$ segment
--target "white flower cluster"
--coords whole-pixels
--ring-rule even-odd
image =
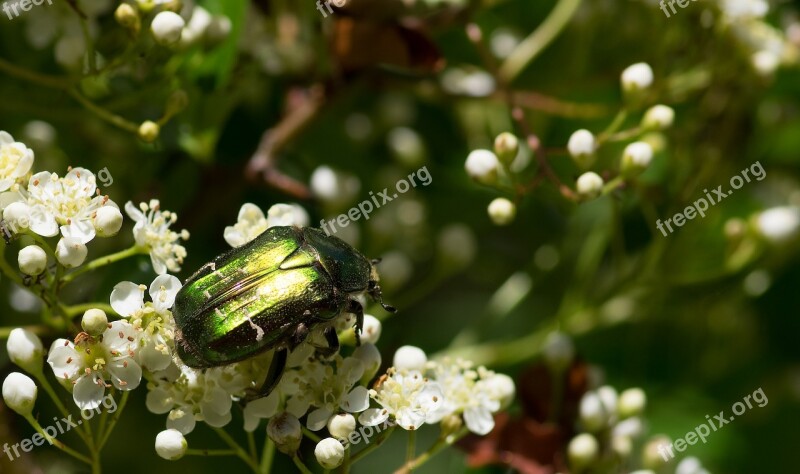
[[[175,272],[180,271],[180,265],[186,256],[186,249],[178,243],[180,239],[185,240],[189,239],[189,232],[185,229],[178,233],[170,229],[171,225],[176,222],[177,216],[174,212],[162,211],[158,200],[153,199],[148,203],[140,203],[138,208],[130,201],[125,204],[125,210],[129,217],[135,221],[133,233],[137,245],[148,250],[154,270],[159,275],[164,274],[168,271]]]
[[[251,203],[246,203],[240,209],[236,225],[226,227],[224,231],[224,240],[233,247],[239,247],[249,242],[272,226],[296,226],[301,227],[309,225],[309,216],[303,208],[296,204],[275,204],[269,208],[266,217],[259,207]]]

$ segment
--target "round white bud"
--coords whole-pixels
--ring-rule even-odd
[[[86,246],[77,239],[73,238],[62,237],[57,244],[55,251],[57,260],[63,265],[69,268],[76,267],[82,264],[87,256],[88,250]]]
[[[669,437],[662,435],[658,435],[649,439],[642,451],[642,465],[644,468],[658,470],[669,463],[672,459],[665,459],[663,455],[661,454],[672,442]]]
[[[498,410],[502,410],[508,407],[513,402],[516,391],[515,383],[512,378],[504,374],[497,373],[485,380],[488,392],[491,398],[500,402],[500,406]]]
[[[179,431],[175,429],[167,429],[157,434],[155,442],[155,449],[158,455],[164,459],[174,461],[183,457],[187,450],[188,444],[183,434]]]
[[[18,254],[18,264],[21,271],[27,275],[34,276],[41,274],[45,270],[47,263],[47,254],[42,248],[36,245],[30,245],[21,249]]]
[[[7,227],[14,233],[21,232],[30,227],[30,220],[31,208],[27,203],[21,202],[12,202],[4,209],[2,215]]]
[[[469,176],[479,182],[486,184],[494,184],[497,180],[500,163],[497,156],[491,151],[482,149],[478,149],[472,151],[468,156],[465,164],[465,168]]]
[[[617,411],[618,397],[617,390],[610,386],[606,385],[597,389],[596,392],[602,403],[605,411],[611,417],[615,416]]]
[[[577,436],[571,440],[568,446],[567,451],[569,462],[574,471],[580,471],[589,466],[596,460],[599,452],[599,445],[596,439],[592,434],[584,433]]]
[[[15,328],[9,334],[6,346],[11,361],[28,372],[35,373],[40,372],[43,362],[44,351],[42,342],[38,336],[31,331],[23,328]]]
[[[327,427],[330,435],[338,439],[346,439],[351,433],[355,431],[356,425],[356,419],[351,413],[342,413],[330,417],[327,423]]]
[[[585,168],[591,165],[593,161],[594,153],[596,144],[594,135],[589,130],[581,129],[574,132],[570,137],[567,145],[568,151],[571,156],[578,165]]]
[[[754,53],[751,57],[751,62],[756,72],[762,76],[770,76],[779,68],[781,61],[781,57],[774,52],[769,50],[761,50]]]
[[[558,372],[565,370],[569,366],[573,359],[575,354],[574,346],[570,337],[564,333],[554,332],[548,335],[543,347],[543,355],[545,362],[551,370]]]
[[[499,225],[508,225],[514,220],[516,213],[516,207],[514,203],[505,198],[496,198],[488,205],[488,214],[494,224]]]
[[[108,327],[108,321],[106,313],[102,309],[93,308],[86,311],[83,316],[81,321],[81,325],[85,332],[93,336],[97,336],[103,333]]]
[[[622,159],[621,168],[622,173],[631,176],[638,174],[645,170],[649,165],[653,157],[653,151],[652,146],[645,142],[639,141],[630,144],[625,148]]]
[[[580,420],[586,431],[593,432],[597,432],[605,428],[608,420],[608,415],[599,396],[594,392],[586,392],[583,396],[580,402],[579,409]]]
[[[184,19],[176,13],[169,11],[162,11],[157,14],[152,21],[151,26],[151,30],[156,41],[163,45],[171,45],[180,41],[182,31],[185,25]]]
[[[646,394],[641,388],[632,388],[624,391],[620,394],[618,404],[619,414],[621,418],[626,418],[639,415],[644,411],[646,404]]]
[[[519,140],[514,134],[507,132],[503,132],[496,137],[494,144],[494,150],[499,160],[507,166],[511,164],[515,159],[519,151]]]
[[[582,196],[590,198],[598,196],[603,191],[604,181],[597,173],[591,171],[582,174],[577,180],[576,184],[577,192]]]
[[[20,415],[26,416],[31,414],[37,397],[37,387],[34,381],[28,376],[18,372],[11,372],[5,379],[2,386],[2,393],[5,404]]]
[[[393,360],[393,366],[398,370],[424,370],[427,360],[427,356],[423,350],[414,346],[407,345],[401,347],[395,352]]]
[[[625,69],[621,76],[622,89],[626,92],[637,92],[649,88],[652,84],[654,75],[651,67],[646,63],[643,62],[634,64]]]
[[[148,120],[141,123],[138,130],[138,135],[141,140],[147,143],[151,143],[155,141],[158,137],[160,133],[160,127],[157,123]],[[169,12],[161,12],[164,13],[171,13]]]
[[[299,420],[293,415],[285,412],[271,418],[267,427],[267,434],[275,443],[277,448],[285,454],[294,455],[299,448],[302,438],[302,429]]]
[[[316,445],[314,452],[316,458],[319,464],[324,468],[329,470],[337,468],[343,462],[344,456],[344,448],[341,442],[333,438],[325,438]]]
[[[631,455],[633,448],[633,442],[629,437],[625,436],[614,436],[611,441],[612,450],[621,458],[626,459]]]
[[[704,470],[701,463],[698,458],[692,456],[682,459],[676,468],[675,474],[701,474]]]
[[[364,323],[360,337],[362,343],[367,343],[376,344],[381,334],[382,326],[381,322],[375,317],[368,314],[364,314]]]
[[[675,112],[671,107],[659,104],[648,109],[645,113],[641,124],[642,128],[650,130],[662,130],[671,127],[674,121]]]
[[[116,235],[119,231],[122,225],[123,217],[119,209],[114,206],[107,205],[101,207],[96,211],[94,219],[94,225],[98,236],[103,237],[110,237]]]
[[[362,344],[354,350],[352,356],[362,362],[364,369],[364,373],[361,378],[371,379],[378,371],[382,362],[382,358],[380,352],[374,344],[366,343],[365,344],[362,339]]]
[[[769,241],[775,243],[779,243],[788,240],[795,235],[800,227],[800,209],[789,206],[782,206],[768,209],[758,214],[754,219],[755,227],[759,234]]]
[[[122,3],[116,8],[114,15],[117,22],[122,26],[126,28],[133,28],[138,29],[139,21],[139,16],[136,10],[130,4]]]

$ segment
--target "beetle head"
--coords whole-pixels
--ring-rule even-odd
[[[387,311],[394,314],[397,310],[394,307],[383,302],[381,289],[379,283],[379,276],[375,265],[381,261],[378,259],[373,259],[371,262],[370,278],[368,284],[367,293]]]

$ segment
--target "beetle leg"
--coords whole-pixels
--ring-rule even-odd
[[[275,389],[283,374],[286,365],[288,353],[288,349],[286,347],[275,350],[265,381],[259,389],[253,393],[251,393],[246,397],[247,401],[250,401],[267,396]]]
[[[346,312],[356,315],[355,333],[356,345],[360,347],[360,336],[364,323],[364,312],[361,303],[355,300],[349,300]]]
[[[329,326],[322,332],[327,342],[327,347],[321,346],[315,346],[317,352],[321,354],[324,358],[330,357],[339,351],[340,347],[338,336],[336,330],[334,326]]]
[[[305,341],[309,333],[309,327],[304,323],[299,323],[295,331],[292,335],[290,339],[290,350],[294,350],[294,349]]]

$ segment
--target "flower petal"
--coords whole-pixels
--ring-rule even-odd
[[[117,283],[112,291],[110,298],[110,303],[113,309],[119,314],[124,317],[129,317],[144,306],[144,290],[138,285],[128,281]]]
[[[308,415],[306,424],[309,430],[313,431],[317,431],[325,427],[328,421],[333,414],[329,409],[324,407],[313,411],[310,413]]]
[[[356,386],[341,402],[340,407],[344,410],[351,413],[358,413],[366,410],[369,406],[369,393],[367,388],[363,386]]]
[[[83,359],[77,352],[71,342],[65,339],[57,339],[53,343],[49,352],[47,362],[51,366],[56,377],[72,380],[82,368],[81,363]]]
[[[176,429],[185,435],[190,433],[194,428],[196,424],[196,421],[193,413],[179,409],[172,409],[167,418],[166,427],[169,429]]]
[[[77,406],[82,410],[92,410],[100,406],[105,392],[105,387],[99,379],[96,374],[92,374],[79,377],[73,389],[73,398]]]
[[[83,220],[73,219],[69,225],[61,226],[60,229],[62,236],[66,238],[71,238],[80,241],[80,243],[85,244],[94,239],[96,232],[91,220]]]
[[[479,435],[484,435],[489,433],[494,427],[495,423],[492,414],[487,410],[480,407],[471,407],[464,410],[463,417],[467,428],[472,432]]]
[[[114,386],[118,389],[126,391],[132,390],[138,387],[140,383],[142,375],[142,368],[132,358],[126,357],[122,359],[110,362],[107,366],[108,370],[112,375],[111,379]]]
[[[358,421],[361,425],[368,426],[375,426],[380,424],[384,422],[389,418],[389,413],[387,409],[381,408],[372,408],[363,411],[358,417]]]
[[[150,285],[149,292],[150,296],[157,311],[163,311],[169,309],[174,304],[175,298],[182,285],[179,279],[173,275],[166,274],[157,276]]]

